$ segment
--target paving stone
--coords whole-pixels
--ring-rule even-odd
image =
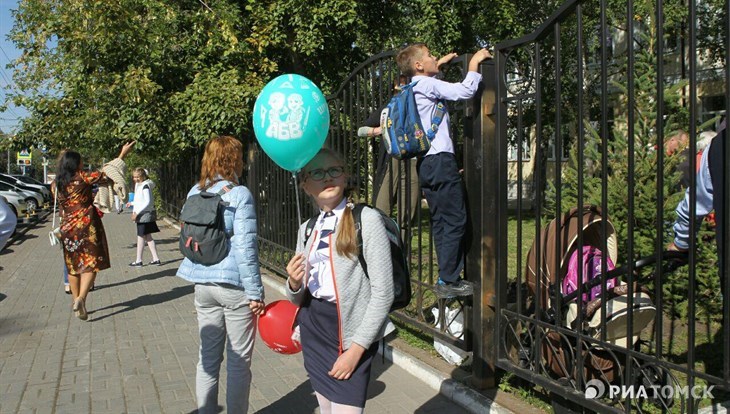
[[[105,215],[103,219],[108,239],[113,268],[100,273],[96,282],[97,289],[89,294],[87,302],[91,320],[83,322],[73,316],[70,297],[63,292],[61,250],[48,247],[45,235],[50,229],[50,222],[28,231],[25,239],[0,253],[0,291],[6,296],[0,303],[0,414],[25,412],[46,413],[190,413],[196,408],[194,388],[199,344],[192,285],[174,276],[181,257],[177,249],[177,231],[159,222],[162,232],[155,235],[163,266],[130,268],[125,265],[133,259],[136,235],[129,213]],[[249,412],[274,413],[318,413],[317,403],[303,367],[301,354],[289,356],[274,353],[258,338],[254,351]],[[376,357],[371,393],[366,412],[383,413],[420,412],[459,413],[463,410],[396,365],[383,366]],[[221,368],[220,405],[225,406],[225,361]],[[283,299],[277,292],[267,290],[267,301]],[[149,261],[149,252],[145,251],[145,261]]]

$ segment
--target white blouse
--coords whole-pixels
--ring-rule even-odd
[[[307,286],[310,292],[313,296],[333,303],[337,301],[336,295],[330,257],[336,247],[331,244],[334,239],[333,235],[346,207],[347,199],[343,199],[341,203],[332,211],[333,215],[322,212],[318,217],[314,230],[316,234],[313,244],[308,256],[308,264],[309,274],[307,282]]]

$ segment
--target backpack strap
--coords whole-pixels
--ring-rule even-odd
[[[313,232],[313,230],[316,224],[317,218],[319,217],[319,213],[310,218],[307,222],[307,224],[305,230],[304,238],[303,240],[305,246],[309,238]]]
[[[362,222],[361,216],[362,212],[365,207],[372,208],[368,204],[360,203],[356,204],[352,211],[354,223],[355,224],[357,239],[358,256],[358,260],[367,278],[369,278],[367,268],[367,264],[364,257],[363,252]]]
[[[229,192],[233,189],[239,185],[230,184],[230,183],[223,187],[216,193],[215,194],[219,196],[221,196]],[[221,201],[221,204],[227,207],[231,204],[228,202]]]
[[[431,141],[434,139],[441,123],[446,113],[446,104],[445,100],[438,100],[434,111],[432,115],[431,124],[429,127],[424,126],[427,138]],[[403,88],[404,89],[407,87],[412,89],[419,81],[415,81]]]
[[[432,122],[430,127],[426,131],[427,138],[431,141],[434,139],[437,132],[441,123],[446,112],[446,106],[445,101],[439,100],[436,105],[436,107],[432,116]]]
[[[237,186],[238,185],[228,184],[227,184],[216,193],[218,196],[223,195],[229,192]]]

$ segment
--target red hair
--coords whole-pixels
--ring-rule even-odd
[[[211,186],[217,181],[221,179],[233,182],[239,185],[239,176],[242,172],[243,168],[243,147],[241,142],[232,136],[220,136],[210,139],[206,145],[202,161],[199,187],[202,191]]]

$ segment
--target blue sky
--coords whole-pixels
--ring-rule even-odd
[[[14,87],[11,70],[7,68],[11,60],[18,57],[20,53],[11,42],[7,40],[7,36],[12,28],[13,22],[11,12],[12,9],[17,9],[18,0],[0,0],[0,102],[4,101],[5,97],[8,92],[8,87]],[[8,111],[0,112],[0,130],[7,133],[11,133],[15,131],[19,123],[19,119],[27,116],[27,112],[23,108],[11,107]]]

